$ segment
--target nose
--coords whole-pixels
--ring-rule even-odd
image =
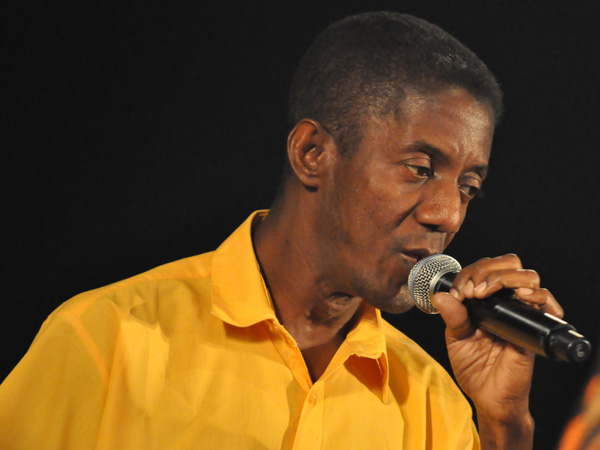
[[[416,215],[417,221],[426,227],[438,232],[449,233],[457,233],[464,219],[466,211],[466,204],[464,203],[457,183],[449,181],[435,180],[434,182],[430,182],[424,192],[420,203],[416,209]]]

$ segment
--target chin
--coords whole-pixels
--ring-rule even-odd
[[[394,314],[399,314],[404,313],[411,309],[414,305],[414,302],[406,303],[408,302],[400,302],[400,303],[391,301],[389,304],[382,305],[379,309],[384,312]]]
[[[373,306],[387,313],[398,314],[406,312],[412,308],[415,304],[411,296],[407,285],[405,283],[396,294],[396,295],[381,297],[376,301],[368,302]]]

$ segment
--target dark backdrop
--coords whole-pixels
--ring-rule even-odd
[[[209,6],[193,1],[158,6],[137,0],[76,2],[58,1],[41,7],[22,2],[1,18],[2,60],[6,81],[2,83],[2,222],[3,254],[1,316],[1,380],[27,349],[45,317],[63,301],[80,292],[116,281],[173,260],[213,249],[255,209],[269,207],[277,183],[286,139],[286,94],[294,66],[317,32],[335,19],[366,10],[386,9],[413,13],[444,27],[480,55],[500,79],[506,94],[506,115],[496,135],[486,198],[473,204],[463,230],[448,250],[465,264],[484,256],[516,251],[527,267],[535,268],[566,310],[566,318],[594,341],[600,340],[594,260],[598,247],[598,93],[597,76],[599,14],[592,2],[527,2],[339,1],[215,2]],[[536,449],[553,448],[591,369],[591,364],[575,365],[538,360],[530,405],[537,423]],[[389,319],[446,365],[441,319],[413,311]]]

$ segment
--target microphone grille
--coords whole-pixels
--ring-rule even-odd
[[[458,261],[448,255],[440,254],[436,254],[423,259],[416,264],[411,270],[408,280],[408,284],[411,295],[417,307],[423,311],[430,314],[436,314],[439,312],[431,302],[430,297],[435,294],[434,289],[436,284],[443,275],[449,272],[459,272],[462,268]]]

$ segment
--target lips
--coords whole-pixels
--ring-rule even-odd
[[[440,253],[436,250],[438,249],[418,248],[413,249],[405,249],[401,252],[409,259],[412,260],[415,264],[422,259],[423,259],[434,254]]]

